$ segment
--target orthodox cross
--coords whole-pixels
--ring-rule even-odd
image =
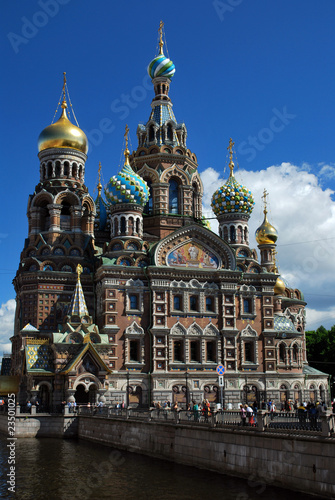
[[[264,212],[266,215],[267,211],[267,197],[269,193],[268,193],[265,188],[263,194],[263,196],[262,197],[264,205]]]
[[[81,264],[78,264],[76,269],[77,275],[77,281],[80,281],[80,275],[81,275],[83,271],[83,266],[82,268]]]
[[[101,163],[99,160],[98,176],[98,187],[97,185],[98,191],[98,196],[102,195],[101,194],[102,187],[101,180],[101,171],[102,165],[101,167]]]
[[[231,137],[229,141],[229,147],[228,145],[227,149],[229,152],[229,161],[230,175],[233,175],[234,164],[233,161],[233,147],[235,143],[231,140],[233,139]]]
[[[161,19],[158,31],[159,33],[160,38],[159,45],[160,49],[159,50],[159,55],[163,55],[163,44],[164,46],[163,39],[163,28],[164,24],[162,20]]]

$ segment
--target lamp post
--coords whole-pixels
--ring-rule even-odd
[[[126,387],[127,397],[126,401],[127,405],[127,409],[129,406],[129,371],[127,368],[127,389]]]
[[[185,373],[186,383],[186,409],[187,409],[189,402],[189,397],[188,380],[188,372],[187,369]]]

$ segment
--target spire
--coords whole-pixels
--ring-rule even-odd
[[[163,37],[163,30],[164,24],[162,20],[161,19],[158,31],[159,33],[160,38],[159,45],[159,55],[164,55],[163,50],[163,44],[164,46]]]
[[[81,317],[85,316],[89,316],[88,310],[86,304],[84,295],[81,284],[80,277],[83,271],[83,267],[78,263],[76,270],[77,274],[77,281],[75,290],[72,297],[70,306],[68,314],[70,316],[77,316]]]
[[[233,174],[234,166],[235,166],[233,160],[233,147],[235,143],[231,140],[233,139],[231,137],[229,141],[229,147],[228,145],[227,149],[229,152],[229,161],[230,177],[234,177],[234,172]]]
[[[125,158],[125,165],[130,166],[129,159],[130,151],[129,153],[128,144],[128,140],[129,128],[127,124],[126,124],[124,137],[126,142],[124,154]]]

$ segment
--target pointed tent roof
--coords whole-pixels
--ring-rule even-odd
[[[68,312],[69,316],[77,316],[81,317],[85,316],[89,316],[88,310],[87,308],[85,299],[80,280],[80,276],[83,270],[82,266],[79,263],[77,266],[77,281],[75,290],[72,297],[70,307]]]

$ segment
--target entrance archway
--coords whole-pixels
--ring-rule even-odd
[[[44,384],[40,386],[40,388],[38,398],[39,399],[40,411],[43,412],[48,412],[50,408],[51,399],[50,396],[50,390],[48,386]]]
[[[74,395],[75,399],[77,404],[81,405],[82,404],[87,404],[89,401],[89,393],[83,384],[79,384]]]

